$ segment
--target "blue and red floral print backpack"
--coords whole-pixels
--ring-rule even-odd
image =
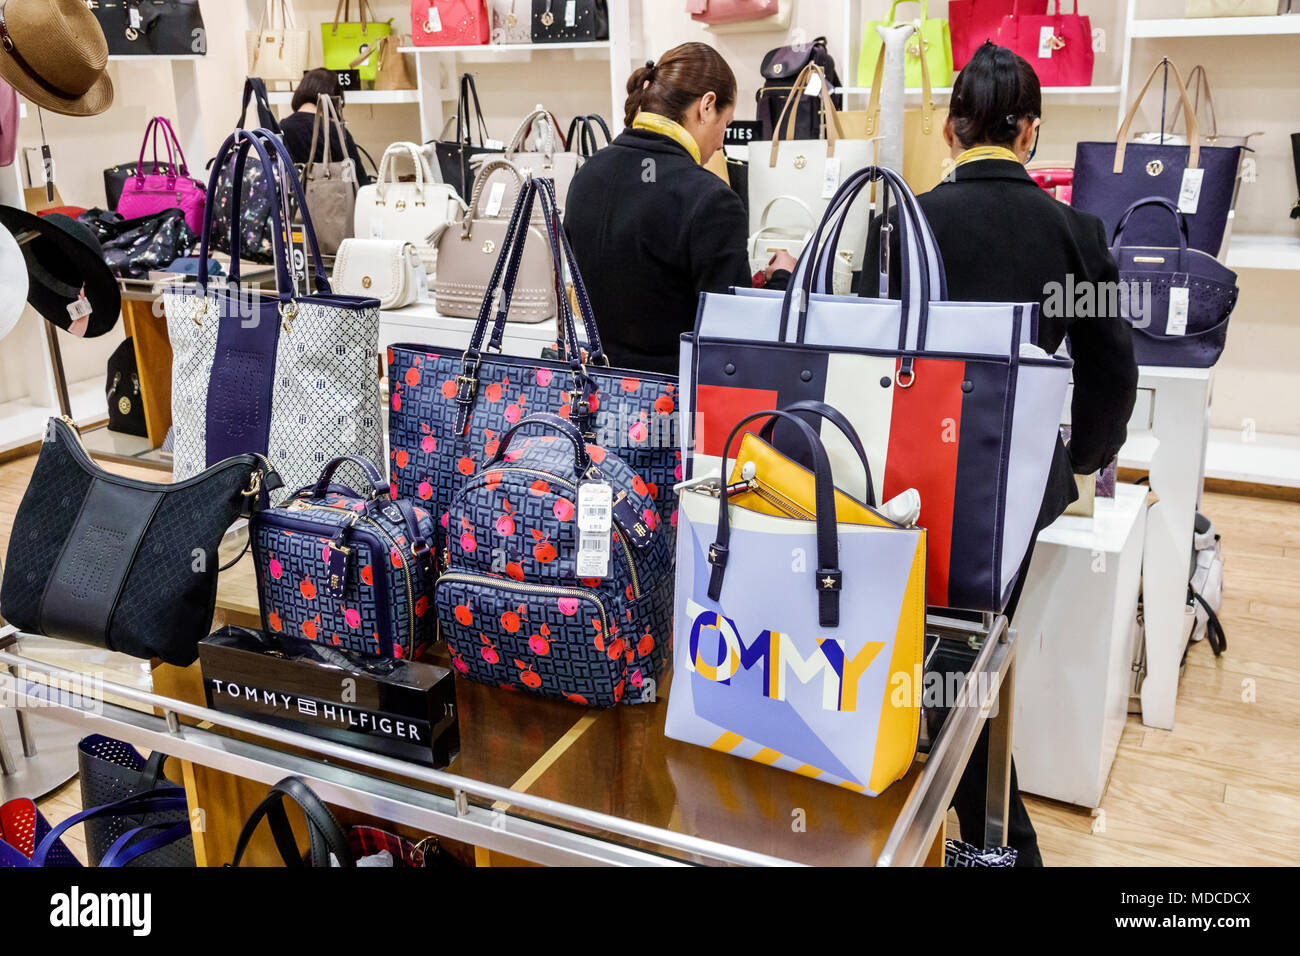
[[[495,454],[453,498],[447,518],[447,570],[437,581],[435,598],[441,635],[446,641],[456,671],[476,681],[594,706],[653,701],[671,656],[672,557],[663,524],[654,520],[655,505],[646,482],[619,457],[585,441],[581,432],[568,421],[550,413],[527,417],[503,434]]]
[[[322,642],[378,657],[413,659],[434,640],[434,619],[430,603],[435,572],[432,545],[436,525],[431,513],[409,501],[394,497],[383,476],[371,462],[356,456],[329,461],[315,484],[298,490],[279,507],[261,510],[251,519],[250,528],[263,630]],[[368,496],[331,482],[338,466],[349,461],[361,469],[370,485]]]

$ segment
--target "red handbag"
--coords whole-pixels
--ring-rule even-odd
[[[948,11],[954,69],[959,70],[964,67],[977,48],[987,40],[995,40],[1003,18],[1013,14],[1016,0],[949,0]],[[1022,15],[1046,14],[1048,0],[1022,0],[1020,6]]]
[[[1072,197],[1073,167],[1063,166],[1047,166],[1037,167],[1031,166],[1026,169],[1030,176],[1039,187],[1048,192],[1055,198],[1069,205]]]
[[[1062,14],[1062,0],[1056,0],[1056,14],[1026,14],[1027,0],[1015,0],[1013,13],[1003,18],[998,31],[996,42],[1013,50],[1032,65],[1043,87],[1091,86],[1094,63],[1090,19],[1077,14],[1077,0],[1074,14]]]
[[[413,45],[420,46],[462,46],[488,44],[490,36],[490,17],[485,0],[411,0]]]
[[[779,0],[688,0],[687,9],[694,21],[712,25],[742,22],[760,19],[779,13]]]

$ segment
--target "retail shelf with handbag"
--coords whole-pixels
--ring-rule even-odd
[[[88,5],[94,13],[108,42],[109,54],[116,56],[191,56],[206,54],[206,44],[196,42],[206,33],[199,0],[97,0]]]
[[[411,0],[412,35],[415,46],[467,46],[489,43],[491,31],[491,20],[486,0]]]
[[[1032,65],[1042,85],[1052,87],[1088,86],[1092,83],[1094,63],[1091,22],[1088,17],[1078,15],[1078,0],[1072,14],[1063,13],[1063,0],[1055,0],[1056,13],[1030,13],[1028,0],[1022,10],[1020,0],[1015,0],[1012,12],[1001,20],[995,39],[995,43],[1013,50]]]
[[[418,144],[406,142],[389,145],[381,160],[377,181],[359,190],[356,199],[354,233],[359,238],[398,239],[416,244],[430,272],[436,268],[436,254],[427,237],[458,217],[465,207],[453,187],[436,181]],[[397,167],[398,159],[410,161],[416,171],[412,182],[399,181]]]
[[[531,34],[533,44],[591,42],[609,39],[609,14],[606,0],[531,0],[532,9]]]

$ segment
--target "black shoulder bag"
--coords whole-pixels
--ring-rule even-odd
[[[219,566],[218,550],[224,534],[236,519],[268,504],[268,493],[282,486],[281,480],[262,456],[242,455],[224,460],[196,476],[174,484],[157,484],[110,474],[94,464],[74,429],[63,420],[50,418],[33,476],[15,517],[0,593],[0,614],[23,631],[95,645],[139,657],[186,667],[197,658],[197,643],[208,634],[214,614]]]

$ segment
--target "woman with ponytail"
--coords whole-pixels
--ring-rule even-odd
[[[616,366],[677,374],[680,335],[694,328],[699,293],[752,285],[747,252],[747,215],[739,196],[703,165],[722,146],[726,127],[734,115],[737,87],[733,72],[721,55],[704,43],[693,42],[680,45],[635,71],[628,81],[624,120],[628,128],[584,164],[573,180],[567,200],[565,227],[589,292],[607,354]],[[760,278],[770,287],[783,288],[795,261],[781,253]]]
[[[1096,473],[1115,457],[1126,438],[1126,426],[1134,405],[1137,377],[1129,325],[1120,315],[1107,312],[1107,283],[1118,283],[1119,275],[1101,219],[1069,208],[1036,185],[1024,168],[1036,151],[1042,109],[1040,82],[1030,64],[1011,50],[987,42],[976,51],[954,82],[944,134],[955,164],[951,173],[936,188],[918,197],[943,257],[950,301],[1040,302],[1036,345],[1054,354],[1066,339],[1073,359],[1072,436],[1068,448],[1060,443],[1044,496],[1036,530],[1052,524],[1078,496],[1074,475]],[[964,839],[979,844],[984,830],[987,757],[987,727],[969,762],[954,799]],[[1018,793],[1013,762],[1007,840],[1019,853],[1017,865],[1042,866],[1035,831]],[[1032,544],[1005,612],[1012,618],[1029,570]],[[1063,290],[1081,291],[1090,288],[1091,301],[1084,310],[1075,307],[1082,299],[1063,300]],[[873,228],[866,262],[879,255],[878,228]],[[899,263],[897,230],[892,231],[893,263]],[[892,270],[890,295],[898,297],[898,274]],[[864,283],[862,295],[878,295]]]

